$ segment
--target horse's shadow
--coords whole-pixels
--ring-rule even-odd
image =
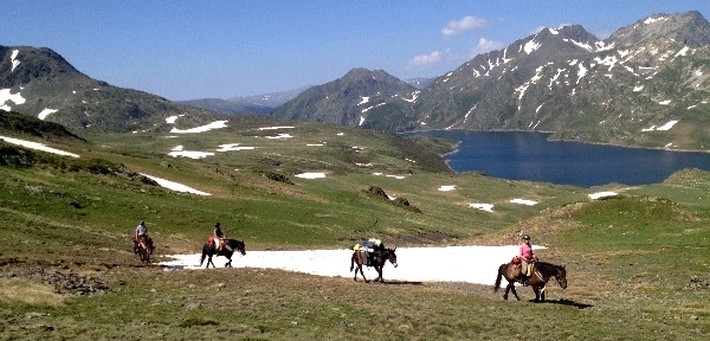
[[[559,300],[547,300],[537,303],[542,303],[557,304],[561,305],[570,306],[580,309],[584,309],[589,308],[594,306],[590,304],[581,303],[570,300],[565,299],[561,299]],[[535,300],[530,300],[531,302]]]
[[[422,285],[423,283],[424,282],[416,281],[409,281],[391,280],[386,280],[388,281],[380,282],[376,282],[379,283],[387,285]]]

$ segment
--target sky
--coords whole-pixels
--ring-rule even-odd
[[[696,9],[707,18],[710,13],[710,0],[585,0],[544,0],[429,1],[409,0],[372,1],[276,0],[244,1],[240,0],[170,1],[123,0],[119,1],[67,0],[63,1],[3,0],[0,4],[0,45],[47,47],[57,52],[76,68],[91,77],[116,86],[149,92],[173,100],[250,96],[323,84],[341,77],[353,68],[362,67],[373,70],[383,70],[401,79],[441,76],[481,53],[502,48],[545,27],[580,24],[601,39],[637,20],[659,13],[677,13]]]

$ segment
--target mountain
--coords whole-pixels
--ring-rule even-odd
[[[710,149],[710,126],[707,103],[708,98],[707,67],[710,63],[709,24],[697,11],[674,15],[659,14],[641,20],[612,34],[608,39],[601,41],[580,26],[568,26],[554,29],[548,28],[518,41],[503,49],[480,55],[438,79],[420,95],[413,107],[419,127],[454,129],[552,131],[555,138],[651,147]]]
[[[177,101],[179,103],[193,107],[216,111],[219,112],[232,115],[252,113],[259,114],[269,114],[273,109],[273,107],[250,104],[239,101],[234,101],[215,98],[208,98],[204,99],[200,99],[181,101]]]
[[[367,70],[357,69],[340,79],[307,91],[275,111],[282,118],[321,121],[389,131],[403,131],[417,129],[450,129],[544,131],[554,132],[553,138],[649,147],[705,150],[710,149],[710,116],[707,102],[709,97],[707,77],[710,72],[710,25],[698,11],[674,14],[657,14],[621,28],[604,41],[577,25],[543,29],[537,33],[518,40],[502,49],[478,55],[450,72],[435,79],[419,93],[408,87],[389,91],[399,96],[370,97],[374,90],[365,88],[358,81],[367,77]],[[402,82],[391,80],[387,84],[394,85]]]
[[[93,79],[77,70],[59,54],[48,48],[38,48],[23,46],[14,47],[0,46],[0,106],[0,110],[12,111],[60,124],[72,130],[87,130],[101,132],[124,132],[149,129],[170,129],[173,125],[166,122],[166,117],[183,115],[178,124],[194,124],[205,123],[224,116],[218,113],[171,102],[161,97],[135,90],[121,88]]]
[[[420,90],[425,88],[434,81],[435,78],[426,78],[420,77],[418,78],[406,79],[405,82],[411,85]]]
[[[338,124],[351,127],[371,127],[365,124],[371,116],[376,116],[389,113],[389,109],[400,111],[395,105],[405,103],[416,97],[418,90],[413,86],[402,81],[382,70],[369,70],[362,68],[354,68],[341,78],[319,86],[314,86],[303,92],[294,99],[279,107],[272,113],[274,117],[293,120],[306,120]],[[387,109],[380,108],[387,105]],[[380,128],[386,124],[382,123]]]
[[[312,86],[304,86],[295,89],[273,92],[251,96],[243,96],[230,98],[226,100],[230,102],[242,103],[246,105],[260,106],[272,108],[275,108],[287,102],[296,97],[301,93]]]
[[[194,107],[210,110],[232,115],[253,113],[256,114],[268,114],[275,108],[283,104],[296,97],[309,87],[302,87],[300,88],[284,91],[267,93],[253,96],[236,97],[225,99],[210,98],[189,100],[185,101],[179,101],[179,103]]]

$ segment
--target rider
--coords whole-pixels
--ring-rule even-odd
[[[222,231],[220,222],[216,222],[213,229],[213,235],[212,237],[215,243],[217,252],[221,251],[223,244],[228,250],[233,251],[231,247],[227,242],[225,245],[224,241],[227,237],[226,236]]]
[[[363,240],[360,244],[360,249],[365,251],[368,264],[371,264],[373,259],[374,254],[384,249],[384,245],[383,245],[381,240],[376,238],[370,238],[367,240]]]
[[[139,224],[136,228],[134,234],[134,252],[137,253],[138,251],[138,247],[140,240],[141,236],[147,236],[148,229],[145,225],[145,223],[142,219]]]
[[[520,246],[519,258],[520,258],[522,264],[520,272],[519,277],[524,284],[529,285],[529,280],[531,275],[532,267],[533,263],[537,261],[537,258],[530,244],[530,236],[525,233],[522,237],[523,242]]]

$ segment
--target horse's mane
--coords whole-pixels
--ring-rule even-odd
[[[547,273],[551,273],[560,271],[564,269],[564,267],[546,262],[538,262],[537,261],[536,266],[540,271]]]

